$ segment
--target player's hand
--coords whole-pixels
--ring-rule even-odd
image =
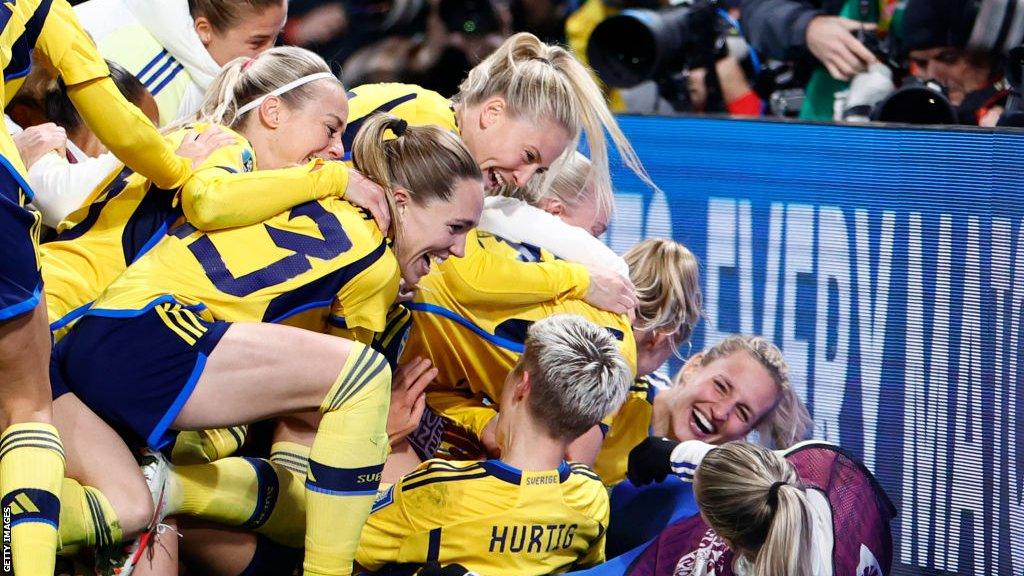
[[[417,428],[425,408],[425,388],[437,377],[438,371],[428,359],[417,357],[405,363],[400,364],[393,375],[392,384],[391,401],[387,423],[387,432],[392,446],[403,440]]]
[[[825,67],[834,79],[846,81],[853,76],[866,70],[868,65],[877,62],[877,58],[851,33],[860,29],[873,30],[877,26],[845,18],[834,16],[817,16],[811,20],[806,29],[806,43],[809,50]]]
[[[662,482],[671,471],[671,455],[673,450],[679,443],[670,439],[657,437],[647,437],[630,451],[628,458],[627,478],[636,486],[640,486],[654,482]]]
[[[500,414],[495,412],[494,417],[486,424],[480,435],[480,440],[486,449],[489,457],[496,458],[500,457],[501,453],[501,449],[497,442],[496,430]]]
[[[30,127],[13,137],[14,142],[25,166],[30,167],[44,155],[51,151],[55,151],[64,156],[67,143],[67,135],[65,129],[53,123],[47,123]]]
[[[387,233],[390,227],[392,217],[385,192],[383,188],[354,169],[349,169],[349,175],[348,184],[344,194],[346,200],[369,211],[383,233]]]
[[[619,314],[627,314],[634,310],[639,303],[636,294],[636,290],[632,282],[612,270],[599,266],[589,266],[590,284],[584,300],[597,308]]]
[[[186,131],[181,143],[175,153],[191,161],[193,169],[197,168],[215,151],[223,147],[236,143],[236,138],[215,126],[211,126],[199,134],[193,128]]]

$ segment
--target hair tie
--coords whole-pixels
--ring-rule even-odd
[[[408,122],[403,119],[399,119],[395,122],[394,122],[390,128],[396,137],[400,137],[404,135],[408,127]]]
[[[779,490],[783,485],[787,485],[788,483],[784,481],[777,481],[772,484],[769,489],[767,498],[769,507],[773,510],[773,514],[776,509],[778,504],[778,494]]]

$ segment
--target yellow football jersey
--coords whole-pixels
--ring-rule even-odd
[[[594,468],[606,485],[611,486],[620,482],[625,478],[629,452],[649,435],[652,415],[654,397],[660,388],[653,382],[661,381],[663,386],[670,384],[655,373],[635,380],[625,401],[613,418],[595,463]]]
[[[351,89],[348,93],[349,101],[349,112],[348,121],[343,137],[344,146],[346,153],[345,160],[350,160],[350,153],[356,135],[367,117],[378,112],[385,112],[402,119],[414,126],[435,125],[458,134],[458,129],[451,101],[436,92],[411,84],[388,83],[362,85]]]
[[[159,243],[137,260],[105,290],[87,314],[114,317],[135,316],[161,302],[174,301],[191,308],[210,320],[280,322],[300,314],[317,324],[303,327],[325,332],[328,322],[378,332],[383,331],[388,310],[397,295],[400,275],[397,261],[371,216],[343,200],[332,197],[299,205],[287,212],[253,225],[203,233],[187,223],[172,229]]]
[[[40,248],[51,329],[59,340],[76,319],[86,312],[91,302],[132,262],[155,243],[182,213],[176,204],[181,203],[186,215],[201,213],[204,224],[240,226],[251,224],[273,217],[291,206],[342,191],[347,183],[348,171],[339,163],[312,162],[305,166],[254,172],[258,166],[253,148],[243,136],[219,125],[220,130],[236,137],[234,143],[212,152],[182,188],[170,191],[159,188],[143,177],[127,169],[113,175],[88,198],[85,205],[60,224],[58,237]],[[185,134],[184,128],[166,137],[173,146],[179,145]],[[187,127],[199,133],[209,129],[210,125],[198,123]]]
[[[534,322],[554,314],[565,313],[578,314],[607,329],[620,341],[620,349],[632,368],[636,367],[636,346],[629,318],[598,310],[581,300],[589,283],[586,269],[580,265],[557,260],[549,252],[526,245],[517,245],[478,231],[468,235],[465,258],[450,258],[421,280],[415,299],[407,305],[413,312],[412,326],[403,354],[406,359],[417,356],[429,358],[439,373],[426,398],[432,410],[478,435],[493,415],[506,377],[522,352],[528,327]]]
[[[558,573],[602,562],[609,507],[607,492],[594,473],[584,465],[563,463],[558,469],[545,471],[522,471],[497,460],[466,462],[429,460],[379,496],[362,533],[356,557],[358,564],[374,572],[389,564],[458,563],[474,571],[491,576],[525,576]]]

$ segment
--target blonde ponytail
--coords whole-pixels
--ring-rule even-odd
[[[195,114],[176,123],[175,128],[194,122],[217,124],[237,129],[251,113],[251,111],[239,115],[238,110],[249,103],[303,77],[321,73],[331,74],[330,68],[322,58],[313,52],[292,46],[270,48],[255,58],[241,57],[228,62],[211,84],[200,108]],[[315,97],[314,86],[317,82],[310,82],[284,92],[277,96],[289,106],[294,108]]]
[[[384,188],[392,214],[399,214],[395,203],[394,192],[396,188],[403,188],[417,205],[423,205],[435,200],[448,201],[452,196],[456,183],[463,179],[482,180],[482,174],[475,160],[457,136],[437,126],[410,126],[406,121],[384,113],[377,113],[367,119],[355,137],[352,148],[353,165],[359,171]],[[399,217],[392,218],[391,238],[395,239],[396,250],[401,232]]]
[[[470,71],[453,100],[471,106],[497,95],[504,98],[511,114],[516,117],[531,119],[549,119],[565,129],[575,140],[567,153],[572,153],[581,132],[585,132],[594,168],[587,180],[599,190],[611,190],[606,135],[607,131],[625,164],[650,186],[657,189],[609,109],[602,92],[587,69],[565,48],[546,44],[533,35],[525,32],[512,35],[494,52]]]
[[[630,270],[630,277],[636,287],[639,304],[636,310],[637,319],[634,326],[646,330],[655,330],[667,334],[674,334],[685,326],[692,329],[702,316],[702,295],[699,279],[699,267],[696,258],[685,246],[668,239],[649,239],[635,245],[623,256]]]
[[[749,576],[813,576],[813,525],[807,495],[793,466],[781,456],[760,446],[744,442],[732,442],[711,450],[697,468],[694,485],[694,495],[704,517],[715,531],[732,545],[737,555],[736,572]]]

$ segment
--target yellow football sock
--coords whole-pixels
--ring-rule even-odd
[[[10,426],[0,436],[0,493],[5,521],[9,518],[13,567],[17,576],[53,576],[58,539],[57,526],[59,521],[61,484],[64,477],[65,458],[58,432],[53,426],[43,423],[23,423]]]
[[[245,424],[237,427],[197,431],[186,431],[179,433],[172,451],[172,462],[176,465],[188,465],[212,462],[230,456],[240,449],[245,440],[247,429]]]
[[[353,342],[351,351],[341,372],[322,403],[320,410],[323,416],[313,442],[306,481],[306,526],[304,572],[307,576],[346,576],[350,574],[359,537],[375,497],[388,447],[386,425],[390,396],[391,372],[384,357],[364,345]]]
[[[172,472],[172,484],[167,505],[168,515],[186,514],[197,518],[261,533],[286,546],[299,547],[303,546],[305,526],[305,466],[300,475],[281,464],[263,459],[231,457],[207,464],[176,467]],[[302,458],[292,453],[288,458]]]
[[[59,530],[61,549],[80,545],[106,547],[119,543],[122,539],[122,532],[115,511],[105,496],[98,490],[92,487],[82,485],[74,479],[65,478],[62,485]]]

